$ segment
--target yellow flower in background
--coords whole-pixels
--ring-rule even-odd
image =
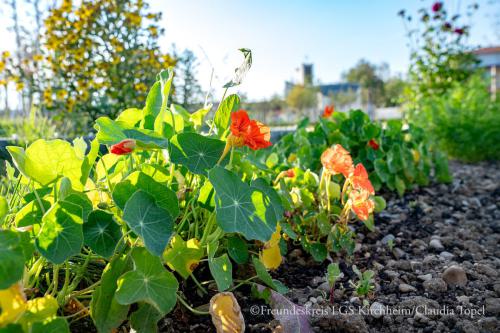
[[[22,82],[17,82],[16,85],[16,90],[18,91],[22,91],[24,87],[24,83]]]
[[[158,36],[158,31],[157,27],[153,26],[149,26],[148,29],[154,37]]]
[[[279,223],[275,232],[274,232],[269,241],[265,243],[261,253],[259,254],[260,260],[264,265],[268,269],[275,269],[279,267],[282,261],[282,259],[279,245],[281,237],[281,228]]]
[[[24,312],[26,308],[26,299],[20,283],[16,283],[7,289],[0,290],[0,327],[6,326],[8,324],[14,322],[21,317]]]
[[[3,51],[2,54],[2,58],[3,58],[5,59],[10,57],[11,55],[12,54],[8,51]]]
[[[0,86],[6,86],[7,84],[7,80],[3,79],[1,79],[0,82]]]
[[[1,61],[0,62],[0,71],[3,71],[5,68],[5,62]]]
[[[56,94],[57,99],[64,99],[68,94],[66,90],[62,89],[60,90],[58,90]]]
[[[39,61],[43,60],[43,56],[40,54],[36,54],[33,56],[33,60],[35,61]]]

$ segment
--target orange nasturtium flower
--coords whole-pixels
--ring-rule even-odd
[[[329,148],[324,151],[321,156],[321,160],[322,164],[326,171],[334,175],[342,173],[347,179],[353,171],[353,162],[349,152],[340,145],[336,144],[333,148]]]
[[[125,139],[120,142],[116,144],[111,146],[110,151],[112,153],[118,155],[122,155],[129,154],[135,149],[136,145],[136,141],[132,139]]]
[[[231,114],[231,123],[230,127],[231,133],[228,138],[228,142],[230,142],[233,147],[247,146],[253,150],[257,150],[271,146],[270,137],[270,128],[255,120],[251,120],[245,110],[240,110]]]
[[[374,207],[374,203],[372,199],[370,199],[370,194],[368,191],[361,189],[353,189],[349,194],[349,200],[352,210],[357,216],[360,220],[365,221],[369,218],[370,214],[373,213]]]
[[[334,105],[326,105],[322,117],[325,118],[329,117],[333,114],[335,110]]]
[[[357,164],[350,178],[350,180],[354,189],[367,191],[369,194],[374,195],[375,193],[374,189],[369,179],[368,173],[363,165],[364,164],[358,163],[360,164]]]

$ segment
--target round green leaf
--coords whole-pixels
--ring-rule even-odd
[[[178,288],[178,283],[173,274],[166,270],[162,264],[159,257],[152,255],[144,248],[137,247],[132,250],[131,255],[134,265],[134,270],[126,273],[119,278],[118,283],[118,288],[115,297],[118,303],[126,305],[141,301],[147,302],[153,306],[162,314],[166,314],[172,310],[176,303],[176,295]]]
[[[216,139],[206,137],[196,133],[180,133],[172,138],[170,142],[169,149],[170,157],[173,163],[185,165],[192,173],[198,174],[207,175],[207,171],[215,166],[220,158],[224,150],[225,144],[223,141]]]
[[[68,258],[79,253],[83,244],[82,219],[82,211],[81,207],[69,202],[62,201],[57,203],[50,208],[42,218],[42,226],[35,242],[36,247],[41,254],[50,261],[55,264],[61,264]]]
[[[173,219],[169,212],[158,206],[153,196],[141,190],[137,190],[125,204],[123,215],[123,219],[134,232],[142,238],[147,249],[152,253],[158,256],[162,254],[172,235],[173,231]]]
[[[157,205],[169,212],[174,220],[179,214],[178,200],[175,192],[165,185],[156,181],[151,177],[142,172],[136,171],[131,174],[123,181],[117,184],[114,189],[112,195],[113,199],[117,206],[123,210],[128,199],[138,190],[142,190],[155,198]]]
[[[248,240],[254,239],[264,241],[269,240],[276,229],[276,212],[274,208],[269,205],[269,199],[263,192],[249,186],[240,180],[237,175],[219,166],[215,166],[209,173],[209,179],[215,190],[216,194],[215,198],[216,206],[216,220],[219,226],[226,232],[239,232]]]
[[[113,219],[113,215],[101,210],[91,211],[88,217],[88,221],[83,224],[84,243],[92,249],[96,253],[107,258],[113,254],[114,250],[122,235],[120,227]]]

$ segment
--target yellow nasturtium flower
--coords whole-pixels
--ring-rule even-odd
[[[33,56],[33,60],[35,61],[39,61],[43,60],[43,56],[40,54],[36,54]]]
[[[274,232],[269,241],[265,243],[261,253],[259,254],[260,260],[264,265],[268,269],[276,269],[281,265],[282,259],[279,245],[281,237],[281,228],[279,223],[275,232]]]
[[[17,321],[21,317],[24,312],[26,308],[26,299],[22,289],[22,285],[20,283],[16,283],[7,289],[0,290],[0,327],[6,326],[8,324]]]
[[[22,82],[17,82],[16,85],[16,89],[17,91],[21,91],[24,87],[24,83]]]

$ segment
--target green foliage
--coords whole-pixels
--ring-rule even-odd
[[[438,144],[440,148],[454,158],[467,161],[500,160],[500,143],[498,139],[500,135],[500,100],[492,100],[488,90],[487,80],[480,75],[472,76],[466,83],[455,83],[446,93],[421,99],[418,103],[418,109],[411,113],[411,121],[425,128],[430,135]]]
[[[355,163],[362,163],[367,170],[375,190],[385,187],[402,195],[407,190],[412,188],[416,185],[425,185],[429,183],[433,170],[438,180],[446,182],[450,181],[446,159],[433,149],[427,136],[421,128],[411,124],[406,124],[398,120],[391,120],[384,124],[371,121],[366,114],[358,110],[347,113],[335,112],[331,118],[322,118],[312,131],[307,131],[305,127],[299,127],[296,132],[284,136],[268,153],[279,156],[279,168],[297,167],[303,170],[309,169],[317,172],[321,167],[319,155],[327,148],[335,144],[340,144],[350,152]]]

